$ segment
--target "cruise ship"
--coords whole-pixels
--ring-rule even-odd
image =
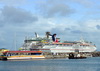
[[[34,38],[29,38],[25,39],[24,43],[20,49],[22,51],[28,50],[32,51],[36,50],[40,50],[44,52],[59,53],[64,53],[79,52],[92,52],[96,51],[96,47],[95,44],[91,43],[93,42],[88,42],[82,39],[81,39],[78,41],[62,41],[64,42],[60,41],[60,38],[56,38],[56,36],[55,38],[56,34],[51,35],[50,32],[46,32],[46,36],[44,37],[39,37],[35,32],[36,37]]]

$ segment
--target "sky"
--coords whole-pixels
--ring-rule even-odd
[[[75,41],[80,40],[81,37],[85,38],[83,39],[85,40],[93,42],[96,46],[98,51],[100,51],[100,0],[0,0],[0,48],[6,48],[11,50],[15,50],[21,47],[24,42],[25,37],[35,37],[34,33],[37,32],[40,37],[45,36],[45,32],[49,31],[52,34],[56,33],[58,38],[59,36],[62,41],[66,40],[69,41]]]

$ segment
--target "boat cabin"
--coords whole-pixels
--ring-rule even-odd
[[[13,56],[17,55],[15,56],[20,55],[41,55],[42,53],[42,51],[7,51],[3,53],[5,56],[12,56],[15,55]]]

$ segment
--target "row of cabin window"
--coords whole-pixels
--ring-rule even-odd
[[[85,47],[86,46],[90,46],[88,45],[81,45],[79,46]]]
[[[37,55],[42,53],[9,53],[5,55],[11,56],[16,55]]]
[[[44,44],[47,45],[55,45],[66,46],[72,46],[74,45],[62,44]],[[90,46],[88,45],[79,45],[84,47],[85,46]]]
[[[65,44],[44,44],[47,45],[55,45],[66,46],[73,46],[71,45],[66,44],[68,45]]]

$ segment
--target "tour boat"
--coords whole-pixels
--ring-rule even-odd
[[[15,60],[18,59],[16,60],[23,59],[37,59],[46,58],[42,55],[42,51],[7,51],[3,53],[7,58],[7,60]]]

